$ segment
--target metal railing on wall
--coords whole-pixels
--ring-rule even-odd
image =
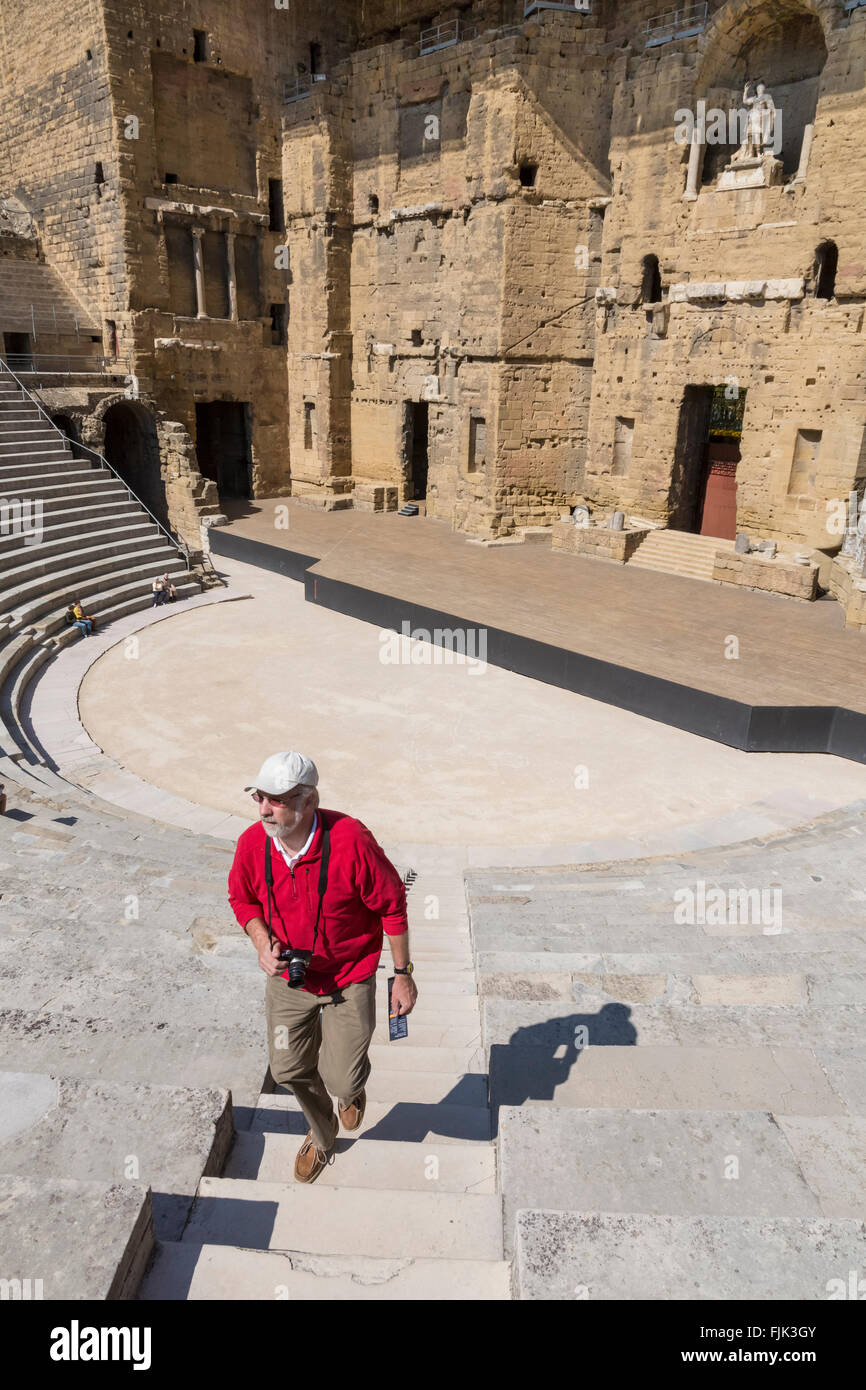
[[[133,501],[145,510],[172,547],[178,550],[185,562],[188,572],[191,568],[191,550],[182,539],[174,535],[165,527],[104,456],[77,440],[71,441],[58,427],[36,395],[29,391],[9,365],[6,359],[0,357],[0,381],[4,371],[21,390],[21,400],[27,400],[35,407],[47,426],[54,430],[64,441],[75,447],[76,451],[82,451],[94,459],[99,466],[108,470],[126,490]]]
[[[654,16],[647,21],[645,47],[657,46],[675,39],[694,36],[702,32],[706,25],[708,12],[708,0],[701,0],[701,3],[695,3]]]
[[[40,374],[49,375],[92,375],[109,376],[126,375],[128,371],[128,359],[112,357],[67,354],[7,353],[5,359],[12,371],[22,375]]]
[[[291,79],[283,79],[283,100],[285,104],[299,100],[310,95],[315,84],[327,81],[327,76],[323,74],[303,74]]]
[[[585,14],[591,14],[591,0],[574,0],[570,3],[566,0],[524,0],[524,18],[528,17],[533,11],[550,9],[564,11],[570,11]]]
[[[424,53],[438,53],[439,49],[450,49],[452,45],[474,37],[476,31],[464,23],[463,19],[450,19],[446,24],[435,24],[426,29],[421,29],[421,37],[418,41],[418,57],[424,57]]]

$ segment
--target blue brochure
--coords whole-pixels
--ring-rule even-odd
[[[395,977],[391,976],[388,980],[389,1037],[391,1041],[408,1037],[408,1016],[404,1015],[392,1017],[391,996]]]

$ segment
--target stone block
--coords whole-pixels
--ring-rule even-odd
[[[812,1302],[847,1296],[848,1270],[861,1271],[866,1261],[866,1224],[859,1220],[606,1214],[536,1210],[517,1214],[514,1275],[517,1298],[553,1300],[629,1300],[750,1302],[768,1298]]]
[[[864,1121],[808,1119],[790,1121],[799,1146],[797,1153],[771,1113],[756,1111],[578,1109],[504,1107],[499,1111],[500,1180],[504,1198],[506,1253],[510,1253],[517,1211],[526,1209],[691,1216],[815,1217],[857,1213],[826,1212],[804,1176],[798,1156],[809,1133],[832,1133],[850,1172],[856,1160],[857,1142]],[[826,1185],[828,1175],[822,1168],[821,1181]]]
[[[178,1240],[202,1173],[219,1173],[232,1141],[233,1127],[229,1092],[156,1085],[91,1082],[42,1074],[0,1072],[0,1110],[7,1118],[0,1131],[0,1171],[48,1180],[60,1175],[84,1181],[110,1183],[124,1180],[129,1161],[134,1160],[136,1179],[152,1188],[154,1221],[158,1238]]]
[[[134,1299],[153,1248],[154,1238],[150,1192],[146,1184],[134,1181],[111,1183],[63,1178],[0,1174],[0,1245],[3,1251],[3,1279],[40,1281],[38,1296],[48,1300],[97,1301]]]

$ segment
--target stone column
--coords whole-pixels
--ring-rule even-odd
[[[207,317],[202,242],[203,228],[192,227],[194,271],[197,308],[197,318]]]
[[[808,167],[814,132],[814,123],[809,123],[804,128],[802,144],[798,168],[795,178],[795,182],[801,182],[805,180]]]
[[[229,314],[229,318],[233,321],[238,321],[237,289],[235,260],[235,232],[226,232],[226,252]]]
[[[698,183],[700,176],[704,151],[704,147],[700,129],[696,127],[693,132],[690,147],[686,190],[683,196],[683,200],[695,201],[698,197]]]

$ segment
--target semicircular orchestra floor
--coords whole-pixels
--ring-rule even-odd
[[[406,643],[407,660],[395,660],[395,645],[374,626],[305,603],[301,584],[236,562],[220,560],[222,571],[252,598],[178,614],[141,632],[136,657],[121,643],[95,663],[82,684],[79,703],[82,724],[105,752],[151,784],[207,807],[252,819],[256,811],[244,790],[268,753],[299,748],[319,764],[322,805],[359,816],[382,841],[509,850],[513,862],[555,855],[558,847],[597,844],[610,858],[729,842],[794,825],[866,795],[866,766],[823,755],[748,754],[500,669],[447,661],[426,643]]]

